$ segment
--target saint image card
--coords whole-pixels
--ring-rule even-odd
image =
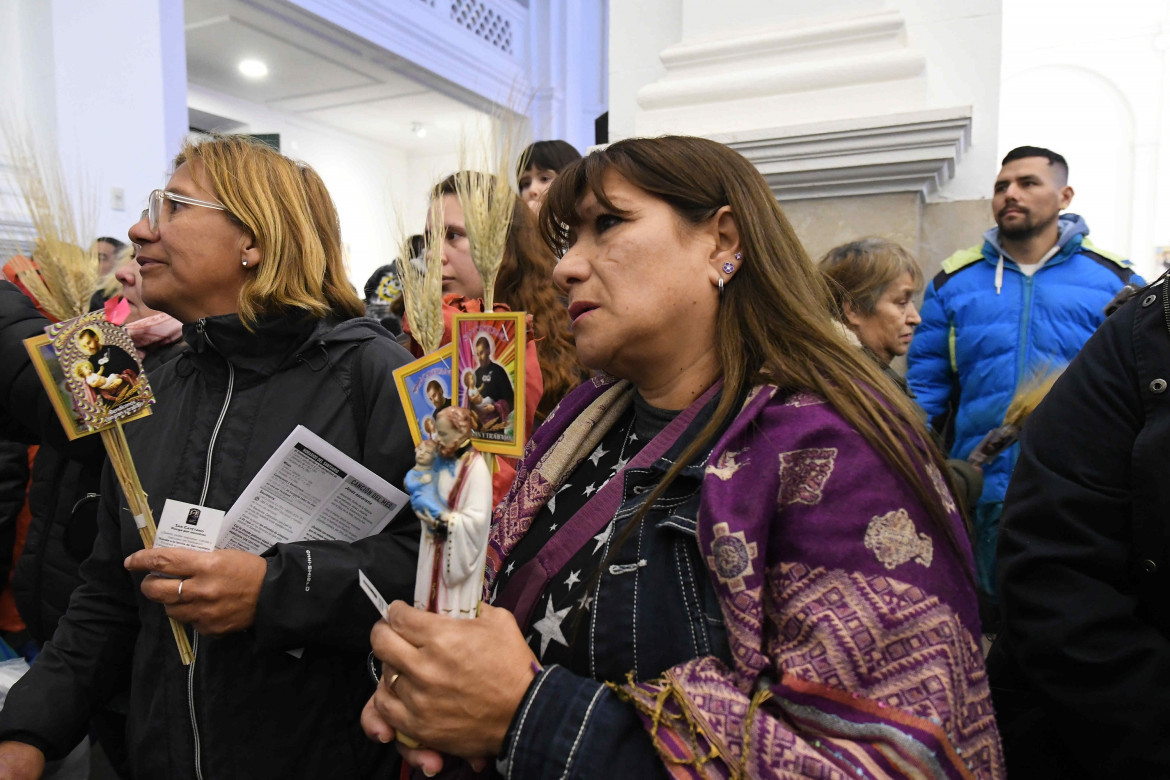
[[[118,421],[128,421],[148,414],[153,395],[129,334],[125,329],[107,321],[101,310],[48,326],[45,335],[26,339],[25,345],[69,438],[73,439],[111,427]]]
[[[526,316],[524,312],[498,312],[490,314],[456,314],[452,327],[455,356],[453,375],[458,391],[458,404],[474,411],[478,426],[473,434],[473,445],[481,451],[513,456],[521,455],[526,440],[525,421],[525,382]]]
[[[452,404],[452,370],[453,350],[450,344],[434,352],[395,370],[393,374],[415,445],[431,437],[434,431],[434,412]]]

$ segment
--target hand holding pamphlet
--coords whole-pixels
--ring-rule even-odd
[[[263,466],[227,513],[168,500],[160,523],[155,545],[209,551],[215,549],[239,549],[259,555],[277,543],[316,540],[354,541],[380,532],[408,500],[407,495],[305,427],[297,426]]]

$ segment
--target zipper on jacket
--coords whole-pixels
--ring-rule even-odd
[[[1016,374],[1016,390],[1024,378],[1027,365],[1028,335],[1030,326],[1031,309],[1033,300],[1033,286],[1034,276],[1023,275],[1023,308],[1019,335]]]
[[[1013,398],[1024,378],[1027,367],[1027,355],[1029,339],[1030,322],[1032,311],[1034,274],[1030,276],[1024,276],[1023,282],[1024,304],[1020,330],[1016,374],[1016,386],[1011,393]],[[1011,461],[1008,474],[1013,471],[1019,456],[1018,446],[1010,452]],[[1044,272],[1042,266],[1036,273]]]
[[[195,706],[194,679],[198,655],[199,641],[199,631],[193,631],[192,661],[189,667],[187,686],[190,723],[192,728],[194,744],[194,767],[197,780],[203,780],[201,768],[201,748]],[[211,467],[215,445],[232,397],[234,385],[234,367],[224,355],[228,368],[228,381],[224,402],[209,442],[205,468],[205,475],[199,505],[205,505],[210,485]],[[205,332],[205,320],[201,319],[197,324],[197,332],[204,336],[210,346],[215,349],[214,345]]]

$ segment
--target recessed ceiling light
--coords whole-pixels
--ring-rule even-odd
[[[426,137],[427,133],[427,128],[422,123],[414,122],[411,127],[411,132],[421,139]]]
[[[268,75],[268,66],[263,62],[256,59],[246,59],[239,62],[238,67],[239,71],[246,77],[252,79],[259,79]]]

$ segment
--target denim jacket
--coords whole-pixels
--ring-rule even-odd
[[[605,683],[622,683],[631,675],[635,680],[652,679],[673,666],[697,657],[714,656],[729,662],[729,647],[721,611],[696,539],[701,484],[710,450],[693,458],[607,560],[592,595],[592,607],[569,641],[588,644],[589,668],[569,670],[553,664],[539,672],[514,718],[496,767],[505,777],[597,777],[619,765],[632,776],[666,776],[664,767],[635,711]],[[702,408],[671,448],[648,467],[624,469],[621,502],[613,516],[615,537],[667,473],[686,446],[708,422],[717,402],[717,396]]]

